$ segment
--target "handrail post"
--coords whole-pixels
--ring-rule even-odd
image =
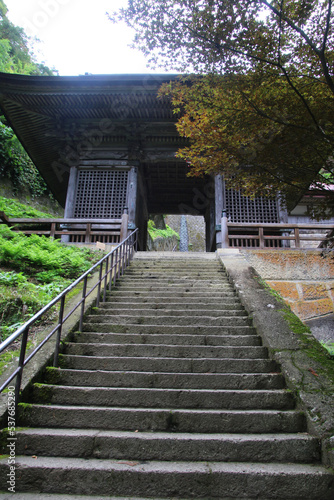
[[[118,266],[118,279],[120,279],[121,275],[122,258],[122,247],[121,245],[119,249]]]
[[[110,269],[109,286],[109,291],[111,291],[112,285],[113,274],[114,260],[114,254],[112,253],[110,257],[111,260],[110,265]]]
[[[127,243],[126,241],[123,245],[123,251],[122,268],[122,275],[124,274],[126,267],[126,253]]]
[[[126,263],[127,267],[129,266],[130,262],[131,248],[131,244],[130,240],[127,240],[126,247],[127,247],[126,256]]]
[[[120,248],[120,260],[119,275],[119,279],[123,274],[123,269],[124,253],[124,244],[122,244]]]
[[[99,267],[99,277],[97,293],[96,303],[96,307],[99,307],[100,299],[101,289],[101,285],[103,269],[103,263],[101,263]]]
[[[53,366],[58,368],[58,359],[60,348],[61,334],[62,332],[63,318],[65,306],[65,297],[64,295],[61,299],[60,309],[59,314],[59,322],[58,320],[59,326],[57,332],[55,349],[54,356]]]
[[[118,248],[117,246],[115,253],[115,257],[114,274],[114,286],[116,286],[116,283],[118,275],[118,268],[117,270],[118,262]]]
[[[136,235],[133,235],[131,238],[131,242],[129,242],[130,244],[130,262],[133,258],[133,257],[135,249],[135,244],[136,240],[135,239]]]
[[[85,302],[86,298],[87,286],[88,277],[86,275],[84,279],[84,280],[82,296],[82,301],[80,317],[79,326],[79,332],[82,332],[83,326],[83,318],[85,310]]]
[[[22,338],[20,354],[19,358],[18,367],[20,370],[17,375],[16,380],[15,396],[15,400],[16,414],[17,412],[17,408],[19,399],[22,380],[23,372],[27,343],[28,339],[29,327],[28,327],[24,330]]]
[[[106,302],[106,293],[108,281],[109,263],[109,258],[107,258],[106,261],[105,275],[104,282],[103,299],[104,302]]]

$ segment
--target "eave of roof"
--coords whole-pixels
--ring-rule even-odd
[[[5,73],[0,73],[0,92],[7,93],[10,89],[18,92],[22,91],[26,93],[43,92],[50,92],[51,90],[55,92],[77,92],[80,90],[94,93],[98,88],[100,92],[120,89],[121,90],[128,91],[131,87],[150,92],[154,89],[158,89],[162,83],[174,80],[179,76],[176,74],[125,74],[103,75],[56,76],[42,76],[24,75]]]
[[[0,73],[0,105],[9,123],[60,203],[64,203],[66,192],[68,175],[59,177],[52,165],[61,160],[65,147],[71,147],[82,140],[83,132],[91,130],[108,118],[110,133],[120,137],[120,141],[124,141],[124,127],[138,124],[153,127],[154,135],[159,136],[165,129],[168,136],[179,137],[173,124],[176,118],[167,99],[157,99],[157,92],[161,84],[176,79],[177,75],[130,74],[120,75],[87,75],[70,77],[48,76],[31,76]],[[112,132],[111,122],[117,132]],[[123,142],[125,149],[127,145]]]

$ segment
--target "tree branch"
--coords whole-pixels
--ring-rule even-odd
[[[301,94],[297,88],[293,83],[290,78],[290,77],[285,69],[285,68],[282,67],[282,71],[283,71],[287,81],[290,86],[300,99],[310,116],[316,127],[321,133],[324,137],[326,135],[320,126],[315,116],[312,111],[303,95]]]
[[[255,110],[256,114],[273,122],[282,125],[300,129],[301,130],[309,131],[309,127],[299,125],[272,117],[259,108],[256,104],[252,102],[246,94],[242,91],[238,89],[238,90],[249,105]],[[298,92],[297,88],[295,92]],[[318,125],[316,122],[317,127],[318,129]],[[313,116],[313,114],[310,115]],[[307,102],[306,105],[307,107]]]
[[[328,8],[326,20],[326,27],[324,35],[323,43],[322,46],[321,51],[324,55],[325,52],[328,35],[330,27],[331,12],[332,0],[328,0]]]
[[[278,64],[281,65],[281,44],[282,26],[282,16],[284,0],[281,0],[280,8],[279,21],[279,34],[278,53]]]
[[[304,31],[300,28],[290,19],[286,16],[279,12],[271,3],[266,0],[260,0],[261,3],[265,5],[277,16],[284,20],[290,27],[301,35],[301,36],[315,53],[318,55],[320,54],[320,50],[316,47],[312,41]]]

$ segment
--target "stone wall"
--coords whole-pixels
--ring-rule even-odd
[[[321,340],[334,340],[334,255],[317,250],[284,250],[280,251],[256,250],[242,250],[241,252],[249,263],[267,283],[273,290],[277,291],[300,319],[309,325],[315,336]]]
[[[205,252],[206,248],[205,237],[205,224],[204,217],[198,216],[194,216],[186,215],[186,219],[188,228],[189,251],[201,252]],[[166,215],[165,220],[166,224],[170,226],[174,230],[179,233],[180,231],[181,215]]]
[[[173,251],[177,250],[178,244],[178,239],[176,236],[168,237],[169,238],[158,237],[153,240],[149,233],[148,232],[147,239],[147,250],[150,251],[156,251],[160,252],[167,251]]]

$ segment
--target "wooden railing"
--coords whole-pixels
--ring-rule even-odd
[[[99,242],[107,244],[119,244],[127,235],[127,230],[128,218],[127,213],[123,215],[122,219],[92,219],[56,218],[40,218],[36,219],[26,218],[8,218],[4,212],[0,212],[0,223],[6,224],[14,230],[19,231],[27,235],[34,234],[43,235],[55,238],[61,238],[64,242],[75,243],[94,243]]]
[[[236,223],[228,222],[227,217],[223,216],[221,220],[221,244],[223,248],[231,247],[242,248],[258,248],[262,249],[269,248],[277,249],[288,248],[312,248],[323,247],[334,238],[334,224],[296,224],[268,223]],[[32,234],[44,235],[56,238],[61,238],[64,242],[77,243],[94,243],[98,242],[110,244],[117,244],[127,237],[128,231],[128,215],[124,213],[122,219],[86,219],[62,218],[38,219],[8,218],[4,213],[0,211],[0,223],[6,224],[16,231],[20,231],[27,235]]]
[[[251,248],[258,248],[262,249],[271,248],[275,249],[290,248],[314,248],[327,246],[325,244],[334,238],[334,224],[287,224],[275,223],[270,224],[248,223],[249,224],[227,222],[227,217],[222,217],[222,247]]]

